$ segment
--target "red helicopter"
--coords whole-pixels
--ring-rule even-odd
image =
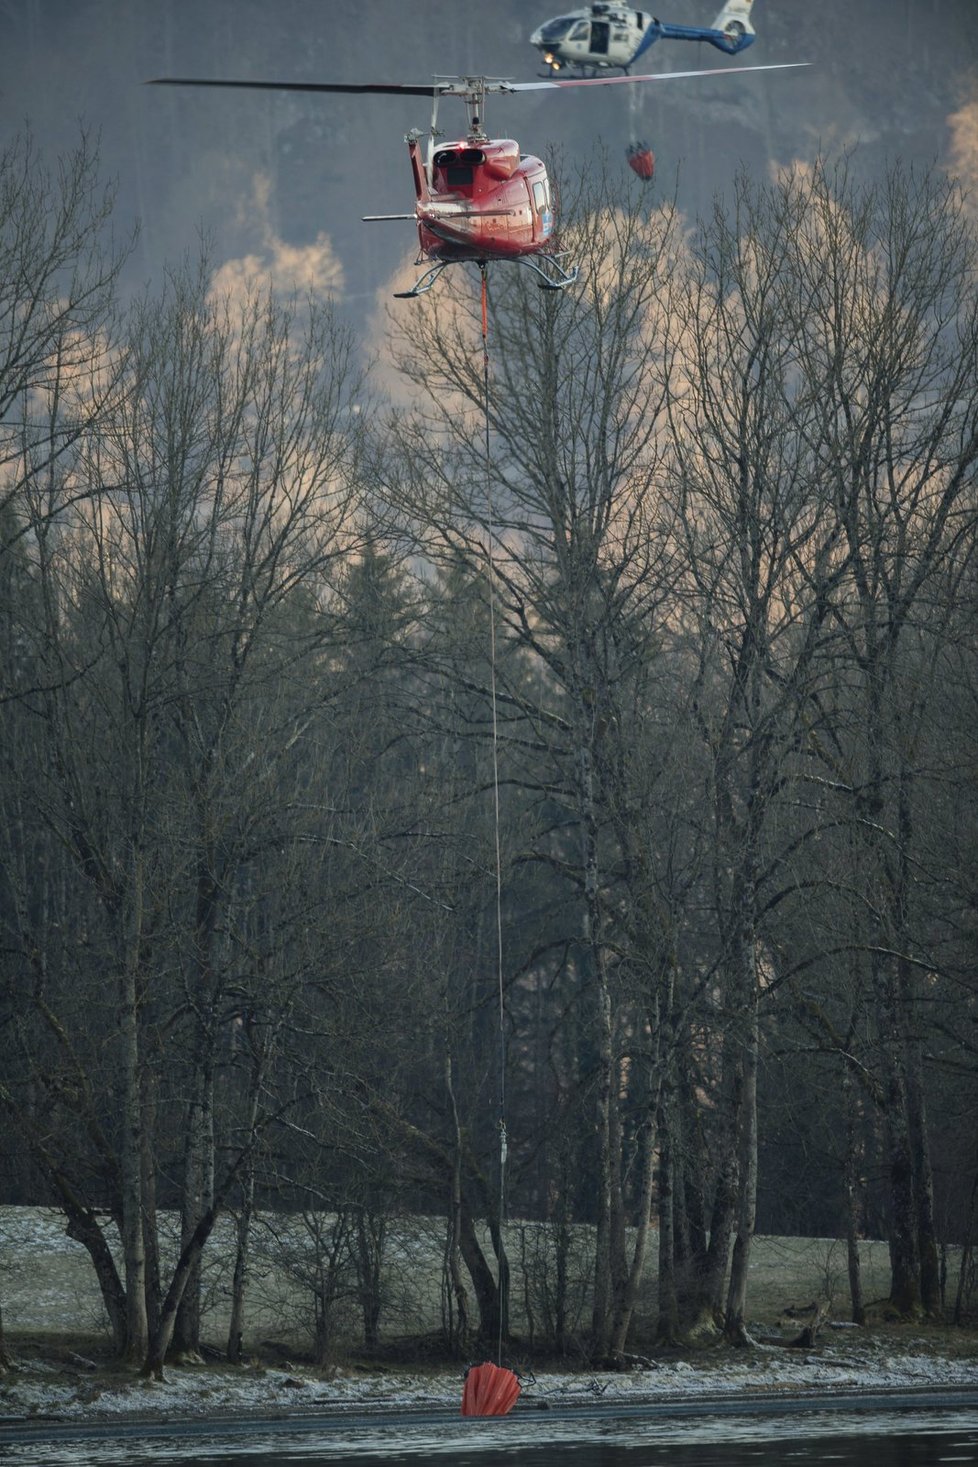
[[[522,152],[514,139],[491,139],[483,129],[486,95],[601,85],[628,85],[735,72],[783,69],[808,63],[783,64],[730,67],[643,75],[518,82],[483,77],[435,78],[431,84],[312,83],[174,78],[155,78],[153,85],[241,88],[314,92],[430,96],[433,104],[427,147],[421,147],[425,134],[413,129],[407,136],[416,200],[414,213],[363,216],[369,221],[414,219],[417,223],[420,249],[416,264],[428,267],[411,289],[395,293],[403,299],[424,295],[448,266],[460,262],[512,261],[534,271],[542,288],[559,291],[574,283],[578,270],[561,265],[561,252],[553,250],[556,214],[550,181],[542,160]],[[436,145],[439,99],[451,96],[464,101],[469,121],[465,138]]]

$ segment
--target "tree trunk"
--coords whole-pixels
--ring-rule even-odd
[[[142,1369],[142,1375],[162,1381],[164,1364],[171,1342],[177,1314],[187,1281],[199,1263],[202,1252],[220,1213],[221,1202],[215,1202],[211,1209],[202,1217],[181,1253],[163,1304],[159,1326],[149,1341]]]
[[[889,1247],[891,1270],[890,1304],[901,1317],[914,1318],[921,1313],[918,1260],[915,1236],[915,1206],[912,1165],[903,1110],[891,1092],[890,1101],[884,1120],[884,1127],[888,1148],[889,1200]]]
[[[243,1172],[241,1208],[237,1219],[235,1264],[232,1286],[232,1302],[227,1351],[229,1360],[238,1364],[242,1356],[245,1313],[245,1288],[247,1279],[251,1225],[254,1213],[256,1171],[257,1165],[255,1144],[261,1088],[268,1056],[268,1036],[262,1039],[260,1027],[249,1020],[246,1026],[251,1056],[247,1117],[247,1134],[251,1142],[241,1164]]]
[[[380,1344],[380,1321],[382,1302],[381,1286],[382,1282],[385,1223],[384,1217],[360,1207],[356,1217],[358,1272],[364,1343],[366,1350],[376,1351]]]
[[[865,1309],[863,1299],[859,1244],[860,1240],[860,1191],[858,1157],[858,1132],[854,1090],[848,1064],[843,1067],[843,1089],[846,1101],[846,1148],[844,1168],[844,1180],[846,1203],[846,1225],[847,1259],[852,1321],[860,1326],[865,1324]]]
[[[580,828],[583,892],[582,935],[593,993],[596,1071],[594,1123],[596,1147],[595,1254],[591,1336],[591,1351],[598,1359],[607,1355],[610,1343],[614,1289],[614,1227],[612,1189],[614,1185],[613,1130],[612,1108],[618,1104],[614,1093],[613,1008],[605,951],[601,939],[602,917],[601,913],[593,745],[593,717],[589,715],[588,696],[593,700],[592,675],[583,670],[588,656],[579,643],[574,658],[581,689],[578,711],[577,738],[578,815]]]
[[[499,1298],[496,1278],[479,1243],[471,1210],[462,1194],[459,1217],[459,1248],[472,1282],[479,1311],[479,1339],[486,1345],[495,1345],[498,1338],[500,1321]]]
[[[908,1125],[908,1111],[901,1034],[901,1016],[892,978],[883,959],[873,958],[880,1006],[883,1122],[887,1149],[888,1179],[888,1239],[891,1269],[890,1305],[900,1316],[908,1319],[918,1317],[921,1312],[919,1255],[917,1245],[917,1217],[913,1160]]]
[[[691,1338],[716,1332],[724,1314],[724,1291],[734,1229],[739,1188],[738,1154],[739,1118],[742,1107],[743,1067],[736,1038],[728,1028],[723,1041],[721,1096],[722,1109],[716,1184],[710,1216],[709,1238],[705,1254],[695,1270],[696,1288],[690,1300],[689,1319],[684,1318],[684,1333]]]
[[[898,855],[892,866],[891,884],[893,892],[894,920],[899,956],[896,960],[896,980],[899,999],[898,1011],[903,1030],[903,1067],[907,1113],[907,1135],[911,1156],[914,1196],[914,1217],[921,1303],[924,1312],[929,1318],[939,1319],[943,1311],[938,1242],[934,1217],[934,1189],[926,1113],[922,1050],[918,1022],[918,1007],[914,969],[905,956],[911,946],[911,893],[913,882],[910,866],[914,835],[911,795],[912,773],[903,762],[897,788]]]
[[[703,1187],[708,1165],[697,1106],[696,1081],[688,1052],[681,1054],[676,1048],[678,1096],[670,1146],[672,1177],[673,1249],[678,1311],[679,1340],[694,1342],[717,1334],[717,1313],[708,1288],[709,1235],[707,1227]]]
[[[677,1138],[675,1134],[677,1110],[673,1080],[668,1075],[661,1086],[659,1116],[658,1220],[658,1318],[656,1335],[659,1345],[670,1346],[679,1343],[680,1331],[679,1297],[676,1272],[677,1258],[677,1242],[675,1226],[676,1200],[676,1170]]]
[[[142,1077],[143,1096],[142,1176],[143,1216],[143,1231],[146,1260],[146,1295],[148,1327],[150,1334],[158,1327],[162,1298],[161,1269],[156,1194],[156,1160],[154,1153],[156,1110],[156,1078],[145,1065]]]
[[[757,1083],[758,1049],[757,996],[755,987],[750,1005],[749,1031],[746,1039],[743,1060],[743,1083],[739,1122],[739,1132],[737,1229],[733,1248],[724,1329],[724,1335],[728,1342],[739,1344],[751,1343],[746,1324],[746,1312],[750,1255],[756,1216],[757,1162]]]
[[[621,1288],[617,1293],[612,1323],[610,1353],[612,1359],[617,1360],[624,1354],[631,1322],[643,1275],[651,1220],[653,1191],[655,1172],[655,1128],[653,1119],[657,1105],[657,1097],[650,1102],[648,1118],[643,1128],[644,1136],[642,1148],[641,1181],[632,1258]]]
[[[145,1358],[149,1340],[149,1327],[146,1284],[147,1280],[142,1187],[144,1147],[138,988],[135,956],[127,962],[123,977],[120,1022],[122,1028],[124,1077],[121,1155],[122,1200],[122,1243],[125,1278],[126,1322],[125,1359],[136,1365]],[[137,894],[141,887],[141,878],[137,876],[134,884]],[[138,851],[133,858],[136,865],[141,864]],[[137,931],[142,916],[137,914]]]
[[[126,1352],[128,1317],[125,1289],[110,1249],[93,1211],[62,1200],[67,1219],[66,1234],[83,1245],[88,1252],[94,1266],[102,1298],[110,1323],[115,1354],[122,1358]]]
[[[229,1168],[220,1185],[215,1191],[211,1206],[202,1217],[182,1250],[176,1266],[162,1307],[158,1329],[150,1337],[141,1373],[146,1376],[162,1380],[164,1363],[171,1344],[176,1319],[182,1296],[188,1280],[199,1263],[204,1248],[222,1211],[241,1168],[249,1163],[256,1136],[253,1113],[249,1133],[249,1141]]]
[[[592,1313],[591,1348],[596,1357],[606,1356],[609,1345],[612,1290],[611,1241],[611,1147],[610,1128],[612,1049],[612,1010],[610,994],[603,974],[599,974],[596,995],[596,1024],[598,1059],[598,1075],[595,1104],[595,1123],[597,1151],[595,1253],[595,1271]]]
[[[625,1203],[623,1188],[623,1140],[621,1110],[621,1099],[623,1083],[621,1059],[612,1055],[608,1137],[609,1145],[609,1252],[611,1291],[608,1328],[608,1357],[614,1360],[616,1323],[627,1289],[629,1270],[627,1254]]]
[[[231,1295],[231,1306],[228,1332],[227,1355],[231,1363],[239,1364],[242,1358],[245,1321],[245,1301],[249,1254],[251,1225],[254,1208],[255,1182],[255,1169],[253,1161],[249,1160],[243,1181],[241,1207],[237,1218],[235,1231],[236,1243]]]
[[[446,1238],[446,1266],[450,1290],[449,1320],[449,1343],[451,1348],[464,1351],[469,1333],[468,1300],[461,1269],[462,1203],[461,1178],[461,1130],[453,1086],[451,1057],[446,1055],[445,1066],[446,1087],[450,1104],[453,1126],[453,1144],[450,1205]]]
[[[497,1263],[497,1290],[498,1302],[497,1347],[509,1338],[510,1267],[501,1225],[497,1217],[491,1215],[489,1221],[490,1235]]]
[[[914,1033],[910,1033],[905,1042],[906,1097],[908,1112],[908,1134],[913,1170],[914,1206],[921,1306],[928,1318],[939,1319],[943,1312],[938,1243],[934,1215],[934,1190],[924,1091],[923,1066],[920,1041]],[[906,1020],[911,1019],[909,993],[911,982],[907,964],[900,963],[904,970],[901,990],[905,995],[902,1009]]]
[[[960,1261],[958,1283],[953,1314],[953,1324],[958,1325],[965,1323],[966,1305],[970,1287],[971,1272],[973,1267],[975,1235],[978,1230],[978,1170],[976,1170],[971,1190]]]
[[[565,1185],[560,1190],[557,1206],[558,1212],[554,1224],[554,1300],[553,1313],[554,1347],[561,1354],[566,1353],[569,1344],[568,1331],[568,1302],[569,1262],[573,1245],[574,1232],[570,1219],[568,1200],[568,1189]]]
[[[193,1076],[194,1095],[188,1111],[184,1164],[184,1183],[181,1207],[181,1249],[185,1248],[192,1237],[199,1221],[209,1210],[213,1200],[214,1178],[214,1093],[213,1058],[209,1033],[202,1033],[198,1039],[199,1050]],[[200,1361],[201,1301],[200,1258],[188,1276],[177,1313],[171,1347],[176,1356],[189,1361]]]

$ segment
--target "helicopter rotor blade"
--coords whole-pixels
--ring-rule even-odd
[[[437,83],[417,84],[288,82],[257,80],[194,78],[175,78],[165,77],[152,79],[146,84],[165,86],[253,89],[323,93],[351,93],[419,96],[430,97],[434,94],[443,94],[445,87]]]
[[[650,74],[517,82],[506,79],[474,78],[436,78],[433,82],[416,84],[394,83],[339,83],[201,78],[157,78],[149,80],[148,85],[287,91],[312,93],[401,95],[439,98],[454,95],[464,98],[473,94],[510,93],[591,86],[626,85],[738,73],[791,69],[810,66],[807,62],[741,66],[731,66]]]
[[[810,66],[808,62],[782,63],[746,66],[733,66],[652,74],[589,78],[572,78],[507,84],[504,90],[517,92],[587,86],[624,85],[736,73],[789,69]]]

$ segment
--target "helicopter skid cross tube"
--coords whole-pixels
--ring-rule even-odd
[[[537,275],[539,288],[553,291],[562,290],[575,283],[578,277],[578,269],[576,265],[567,271],[560,265],[556,256],[549,254],[539,254],[533,257],[514,257],[511,262],[527,267]],[[490,264],[491,260],[469,260],[462,258],[437,260],[409,289],[392,293],[396,299],[413,299],[427,293],[446,268],[453,264],[476,263],[481,269]],[[554,273],[549,275],[540,262],[545,263]]]
[[[447,260],[438,262],[427,270],[424,275],[419,278],[412,287],[404,291],[394,291],[394,297],[400,299],[415,298],[428,292],[441,274],[452,262]]]
[[[556,256],[548,255],[539,255],[534,258],[525,258],[517,262],[529,268],[539,276],[538,283],[541,289],[554,290],[561,290],[576,282],[579,271],[576,265],[570,271],[566,271],[558,264]],[[557,274],[556,278],[547,274],[540,265],[540,260],[545,260]]]

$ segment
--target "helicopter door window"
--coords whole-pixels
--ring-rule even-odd
[[[533,183],[532,191],[534,219],[534,235],[537,240],[546,240],[552,234],[553,226],[553,220],[548,181],[544,179],[539,179]]]
[[[568,36],[568,41],[587,41],[590,33],[590,26],[588,22],[584,21],[580,21],[575,26]]]
[[[603,55],[609,54],[610,27],[607,21],[593,21],[591,25],[590,50],[592,54]]]

